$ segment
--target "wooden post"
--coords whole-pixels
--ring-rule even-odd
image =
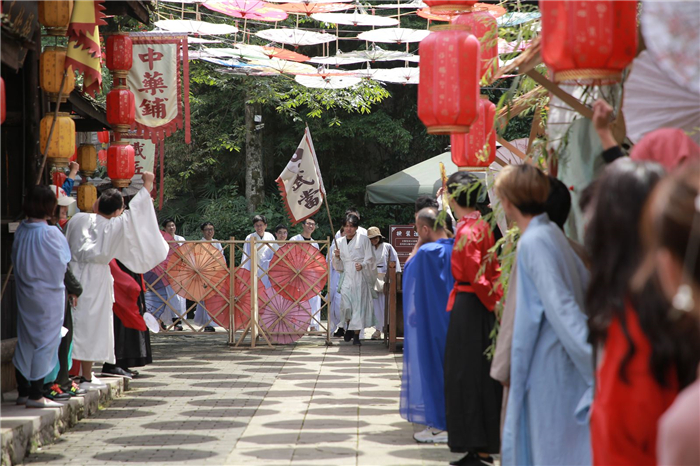
[[[249,260],[251,261],[251,270],[250,274],[251,278],[251,308],[250,315],[251,343],[251,348],[255,348],[258,334],[258,329],[257,325],[258,319],[258,276],[257,274],[258,268],[257,247],[255,237],[253,234],[250,239],[251,243],[251,251]]]
[[[389,321],[389,352],[396,352],[397,326],[397,311],[396,307],[397,301],[396,297],[397,289],[397,284],[396,265],[389,264],[389,275],[390,279],[389,296],[389,309],[388,313]]]
[[[230,288],[229,295],[229,345],[235,344],[235,332],[236,328],[235,315],[234,317],[236,303],[235,302],[235,269],[236,271],[235,262],[235,237],[230,237],[229,264],[229,284]]]

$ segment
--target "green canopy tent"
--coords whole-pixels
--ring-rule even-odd
[[[442,184],[440,173],[439,162],[443,163],[448,176],[459,169],[451,160],[451,152],[446,152],[424,161],[367,186],[365,198],[367,202],[375,204],[413,204],[419,196],[425,195],[434,196]],[[473,172],[481,179],[485,179],[485,172]]]

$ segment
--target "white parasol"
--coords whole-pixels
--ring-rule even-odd
[[[358,39],[374,42],[400,44],[419,42],[429,35],[431,31],[405,28],[390,28],[386,29],[367,31],[358,35]]]
[[[264,59],[250,60],[250,64],[263,69],[273,70],[279,73],[298,74],[311,74],[316,73],[316,68],[312,66],[292,61],[274,58],[270,59]]]
[[[427,7],[425,3],[420,0],[411,0],[407,2],[398,2],[382,4],[373,6],[372,8],[385,9],[421,9]]]
[[[319,33],[296,29],[266,29],[256,33],[257,36],[263,39],[278,43],[292,45],[295,47],[309,45],[317,45],[332,42],[336,40],[337,36],[325,33]]]
[[[204,39],[197,37],[188,36],[188,44],[209,44],[222,43],[222,41],[220,40],[208,39]]]
[[[666,72],[659,67],[662,66],[648,50],[641,53],[633,62],[631,72],[624,86],[623,113],[625,120],[628,138],[633,142],[637,142],[647,133],[662,127],[670,127],[683,129],[695,142],[700,143],[700,134],[697,130],[700,126],[700,93],[690,91],[670,78]]]
[[[309,88],[328,89],[341,89],[351,87],[358,84],[362,81],[360,78],[348,76],[331,76],[327,77],[313,76],[299,75],[295,77],[295,81],[304,86]]]
[[[247,49],[243,50],[236,48],[202,48],[199,55],[203,57],[224,58],[249,59],[267,59],[268,57],[261,52]]]
[[[313,57],[307,61],[310,63],[324,65],[336,66],[355,64],[364,63],[370,61],[369,59],[360,57],[350,57],[345,53],[339,52],[337,55],[329,57]]]
[[[399,68],[383,69],[378,69],[374,75],[373,79],[384,82],[387,82],[399,84],[419,84],[419,68],[417,67],[412,68],[408,67],[397,67]]]
[[[364,13],[360,13],[356,10],[352,13],[322,13],[312,14],[311,18],[321,22],[335,24],[354,26],[369,26],[382,27],[395,26],[400,23],[397,19],[381,16],[372,15]]]
[[[397,51],[391,51],[385,50],[373,44],[367,50],[359,50],[342,54],[346,57],[362,58],[372,62],[379,61],[388,61],[401,60],[410,61],[416,56],[409,53]]]
[[[234,34],[240,31],[234,26],[217,23],[210,23],[202,21],[188,20],[162,20],[154,23],[155,26],[166,31],[177,32],[185,32],[189,34],[214,35],[221,35]]]

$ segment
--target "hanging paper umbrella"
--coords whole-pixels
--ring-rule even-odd
[[[293,343],[303,336],[311,320],[311,311],[309,301],[305,302],[295,303],[282,297],[277,293],[268,303],[264,314],[261,319],[263,328],[273,341],[282,344],[289,344]]]
[[[511,13],[506,13],[499,17],[497,17],[497,23],[498,27],[511,27],[529,22],[540,18],[542,13],[536,12],[509,12]]]
[[[411,0],[411,1],[404,3],[399,2],[382,4],[378,5],[375,5],[371,8],[386,9],[415,9],[424,8],[428,6],[420,0]]]
[[[365,50],[359,50],[343,54],[344,57],[357,58],[361,58],[371,62],[380,61],[409,60],[416,56],[409,53],[394,51],[385,50],[373,44],[367,49]]]
[[[515,41],[509,42],[502,38],[498,38],[498,54],[505,54],[518,52],[526,50],[530,45],[532,41],[521,41],[519,42]]]
[[[211,293],[213,287],[218,286],[227,273],[227,266],[222,253],[211,244],[203,243],[189,243],[178,248],[170,259],[167,267],[170,277],[170,284],[174,292],[188,299],[195,301],[201,301]]]
[[[505,8],[499,5],[482,3],[476,3],[472,8],[472,10],[481,11],[488,11],[493,17],[497,18],[503,16],[506,12]],[[443,21],[448,22],[453,20],[455,16],[453,15],[444,15],[433,13],[431,12],[430,8],[424,8],[416,12],[418,16],[433,21]]]
[[[371,60],[366,58],[352,57],[346,56],[348,55],[344,53],[340,52],[337,55],[329,57],[311,57],[307,62],[315,64],[337,66],[353,64],[365,63]]]
[[[203,39],[198,37],[188,36],[188,44],[209,44],[222,43],[222,41],[220,40],[208,39]]]
[[[355,0],[269,0],[270,3],[274,3],[301,4],[305,4],[309,5],[316,4],[343,3],[350,3]]]
[[[261,54],[265,57],[270,59],[274,58],[298,62],[303,62],[311,59],[308,56],[282,48],[267,46],[263,46],[240,44],[234,46],[240,50],[249,51]]]
[[[293,300],[307,301],[319,294],[326,285],[328,273],[328,267],[325,257],[313,245],[306,243],[291,243],[283,246],[277,250],[270,261],[269,278],[273,288],[285,298]],[[296,78],[309,78],[299,76]],[[342,79],[340,78],[328,78],[332,79]]]
[[[406,67],[398,67],[400,68],[383,69],[379,69],[372,79],[380,81],[401,84],[419,84],[419,68],[415,67],[414,68]]]
[[[284,60],[274,58],[272,59],[264,59],[250,60],[250,64],[259,68],[272,70],[279,73],[298,74],[308,74],[316,72],[316,68],[310,65]]]
[[[248,48],[244,49],[234,48],[202,48],[200,57],[223,58],[248,59],[267,59],[267,56],[260,50]]]
[[[269,29],[256,32],[256,36],[277,43],[292,45],[295,47],[309,45],[316,45],[335,41],[338,38],[334,35],[325,33],[319,33],[296,29]]]
[[[313,19],[326,23],[354,26],[374,26],[378,27],[391,26],[396,26],[400,22],[396,19],[383,16],[379,16],[360,13],[356,10],[352,13],[321,13],[312,15]]]
[[[329,89],[339,89],[351,87],[361,82],[362,78],[347,76],[331,76],[326,78],[319,76],[297,75],[294,80],[308,88]]]
[[[236,329],[241,329],[246,327],[250,319],[252,305],[250,272],[242,268],[238,268],[235,273],[234,317]],[[230,306],[229,302],[230,292],[230,283],[228,278],[218,286],[216,291],[212,292],[209,297],[204,300],[204,305],[208,313],[217,324],[227,329],[230,327]],[[259,316],[263,315],[265,311],[265,305],[268,300],[265,287],[260,279],[258,279],[258,300]]]
[[[241,18],[249,20],[275,22],[283,20],[287,18],[288,14],[284,11],[278,9],[265,2],[258,0],[207,0],[203,5],[211,10],[219,12],[232,17]]]
[[[351,6],[345,3],[285,3],[283,4],[276,5],[276,7],[288,13],[310,16],[317,13],[327,13],[348,10]]]
[[[431,31],[425,30],[420,30],[404,28],[387,28],[363,32],[357,36],[359,39],[374,42],[400,44],[419,42],[429,35]]]
[[[181,32],[190,34],[211,35],[223,35],[234,34],[238,32],[238,28],[230,25],[218,23],[210,23],[202,21],[188,20],[162,20],[154,23],[155,26],[166,31],[177,32]]]

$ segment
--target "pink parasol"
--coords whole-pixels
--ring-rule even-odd
[[[244,52],[257,53],[261,54],[269,59],[276,58],[281,60],[285,60],[299,62],[303,62],[311,59],[308,56],[282,48],[277,47],[242,44],[237,44],[236,47]]]
[[[268,275],[273,288],[285,298],[295,301],[307,301],[319,294],[325,286],[328,278],[328,267],[325,257],[310,243],[291,243],[283,246],[276,251],[270,263]]]
[[[506,12],[505,8],[499,5],[482,3],[476,3],[471,10],[482,11],[487,11],[497,18],[504,15]],[[434,21],[444,21],[448,22],[453,20],[455,15],[451,15],[432,13],[429,8],[424,8],[417,11],[417,15],[422,18]]]
[[[242,18],[248,20],[276,22],[286,19],[289,15],[284,11],[280,10],[265,2],[258,0],[207,0],[203,5],[209,9],[215,11],[225,14],[232,17]]]
[[[174,292],[188,299],[195,301],[201,301],[212,293],[213,288],[218,288],[223,282],[227,274],[228,269],[223,254],[213,245],[206,243],[190,243],[179,247],[169,260],[167,266],[170,278],[170,284]]]
[[[345,3],[286,3],[277,5],[276,8],[286,11],[288,13],[310,16],[313,14],[322,13],[328,13],[347,10],[352,6]]]
[[[261,319],[263,328],[270,336],[273,341],[282,344],[288,344],[293,343],[302,337],[311,320],[311,311],[309,302],[295,303],[284,298],[277,293],[269,302]]]
[[[251,311],[251,288],[250,271],[240,268],[235,271],[235,298],[234,316],[236,329],[241,329],[246,327],[250,319]],[[230,284],[227,278],[221,284],[210,296],[204,300],[204,305],[208,313],[217,324],[227,329],[230,327],[230,308],[228,299],[230,294]],[[267,298],[266,290],[261,280],[258,279],[258,299],[259,315],[263,315]]]

